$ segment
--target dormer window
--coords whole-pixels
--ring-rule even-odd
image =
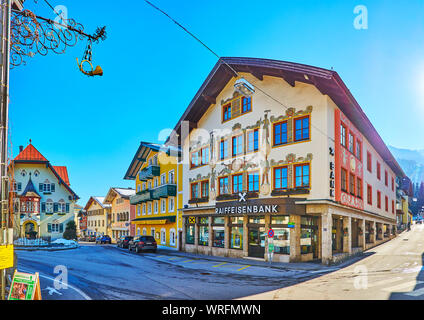
[[[40,173],[38,170],[35,170],[34,175],[36,177],[38,177]]]
[[[22,169],[21,174],[24,178],[25,177],[27,173],[25,172],[27,171],[23,170]]]

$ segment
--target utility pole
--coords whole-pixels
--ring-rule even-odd
[[[7,172],[8,136],[8,115],[9,93],[9,81],[10,59],[10,47],[11,39],[10,27],[12,0],[1,0],[0,19],[1,27],[0,25],[1,35],[0,58],[1,62],[0,69],[1,85],[0,92],[1,96],[0,103],[0,176],[1,180],[0,187],[1,211],[1,245],[6,246],[13,244],[13,227],[10,223],[9,202],[8,204],[9,192],[9,188]],[[1,300],[5,300],[6,276],[6,269],[1,269]],[[18,5],[22,3],[14,1]]]
[[[92,65],[92,44],[106,39],[106,27],[98,28],[95,33],[91,35],[84,32],[84,27],[73,19],[61,18],[61,22],[57,22],[50,19],[38,16],[34,13],[23,8],[24,0],[0,0],[0,103],[0,247],[13,245],[13,219],[9,205],[8,148],[8,119],[9,97],[9,72],[11,68],[26,64],[25,59],[39,53],[44,56],[49,52],[60,54],[65,53],[65,49],[76,45],[79,40],[87,39],[88,41],[83,60],[78,64],[79,70],[88,76],[102,76],[104,71],[98,66],[95,70]],[[6,300],[6,269],[0,269],[0,300]],[[93,70],[83,70],[83,64],[89,64]],[[55,27],[55,32],[48,31]],[[53,7],[55,14],[59,15]],[[46,0],[47,5],[51,6]]]

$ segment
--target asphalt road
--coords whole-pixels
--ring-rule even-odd
[[[256,295],[245,297],[245,299],[288,300],[302,300],[306,299],[323,300],[424,300],[424,269],[423,264],[424,258],[424,225],[413,225],[411,231],[403,233],[395,239],[366,252],[367,257],[345,268],[296,285]]]
[[[43,300],[82,300],[87,299],[101,300],[105,299],[144,300],[160,300],[173,299],[194,300],[198,299],[211,300],[233,299],[268,291],[297,283],[318,276],[321,271],[284,270],[260,266],[251,266],[247,263],[242,265],[228,262],[220,262],[203,259],[195,259],[150,253],[130,253],[125,249],[118,248],[114,245],[95,245],[91,244],[72,250],[50,252],[46,251],[17,251],[19,271],[40,273],[42,294]],[[59,276],[67,279],[68,289],[55,287],[55,278]],[[58,266],[67,267],[61,271],[54,270]],[[67,273],[66,278],[63,270]]]

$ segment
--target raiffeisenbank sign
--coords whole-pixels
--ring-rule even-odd
[[[278,204],[266,202],[266,198],[262,200],[258,199],[246,201],[246,193],[239,193],[240,198],[237,203],[236,201],[228,202],[216,203],[215,214],[250,214],[273,213],[280,213],[280,207]]]

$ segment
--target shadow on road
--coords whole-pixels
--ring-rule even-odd
[[[422,254],[421,259],[421,266],[416,266],[417,270],[420,270],[416,278],[416,284],[413,290],[409,292],[394,292],[390,294],[389,300],[423,300],[424,298],[424,266],[423,268],[424,262],[424,254]]]

